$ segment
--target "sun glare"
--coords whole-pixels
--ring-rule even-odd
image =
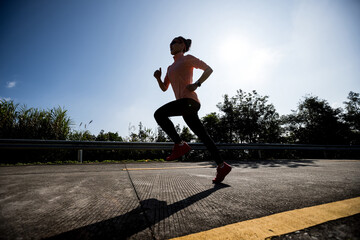
[[[277,64],[279,62],[280,56],[279,52],[275,49],[261,45],[243,38],[239,37],[229,37],[224,40],[219,46],[219,58],[220,62],[230,75],[235,76],[242,79],[242,81],[262,81],[271,71]]]
[[[224,61],[228,63],[232,63],[238,61],[242,59],[248,54],[249,48],[249,44],[245,41],[242,39],[235,37],[231,37],[226,39],[221,43],[221,44],[219,48],[219,54],[222,61]]]

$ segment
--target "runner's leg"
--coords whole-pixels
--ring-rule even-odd
[[[190,111],[188,101],[188,99],[180,99],[168,103],[158,109],[154,114],[155,119],[160,127],[161,127],[163,131],[165,131],[170,138],[177,144],[181,143],[181,139],[177,132],[176,131],[175,127],[171,120],[170,121],[169,117],[176,116],[180,116],[189,112]]]
[[[198,105],[196,110],[182,116],[187,124],[190,128],[200,139],[205,145],[210,152],[213,159],[217,164],[218,165],[222,164],[224,162],[214,142],[207,132],[198,116],[198,111],[200,108],[200,104],[193,100],[193,105]]]

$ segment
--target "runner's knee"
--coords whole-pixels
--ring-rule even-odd
[[[164,115],[163,115],[161,110],[159,109],[155,111],[154,116],[154,117],[157,122],[162,121],[160,120],[164,118]]]

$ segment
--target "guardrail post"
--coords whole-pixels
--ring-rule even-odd
[[[80,149],[78,151],[78,160],[81,164],[82,163],[83,155],[83,151],[84,150]]]

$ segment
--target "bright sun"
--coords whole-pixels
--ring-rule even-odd
[[[231,63],[235,61],[238,61],[242,58],[248,54],[249,48],[248,43],[245,41],[239,38],[235,37],[229,37],[222,42],[219,48],[219,53],[220,57],[223,61]]]
[[[279,52],[274,49],[257,44],[247,39],[236,36],[226,38],[219,46],[219,59],[221,63],[225,65],[228,71],[233,71],[236,76],[241,78],[246,81],[258,81],[265,77],[273,67],[277,65],[280,56]]]

